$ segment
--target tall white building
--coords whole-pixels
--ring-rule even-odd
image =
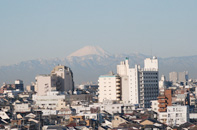
[[[120,65],[117,65],[117,74],[121,77],[122,97],[123,102],[126,103],[139,104],[141,108],[142,107],[149,108],[151,107],[151,100],[157,100],[159,90],[158,89],[158,59],[155,57],[152,58],[148,58],[144,60],[144,68],[140,68],[140,66],[136,64],[134,68],[129,68],[129,61],[127,57],[126,60],[121,62]]]
[[[188,106],[168,106],[167,109],[167,125],[172,126],[178,126],[182,124],[184,124],[184,123],[189,121],[189,110]]]
[[[126,57],[125,61],[121,61],[119,66],[118,64],[117,67],[117,74],[121,77],[120,80],[121,78],[121,83],[122,97],[122,101],[124,101],[124,103],[130,103],[130,98],[129,93],[130,93],[128,89],[129,83],[129,74],[128,76],[129,70],[129,59],[127,58]]]
[[[161,80],[159,82],[159,91],[160,93],[164,93],[164,91],[166,88],[166,78],[163,74],[161,77]]]
[[[55,87],[57,91],[73,91],[74,89],[73,73],[72,72],[70,68],[65,66],[59,65],[61,66],[56,66],[51,72],[51,84],[53,89]]]
[[[112,73],[112,72],[108,75],[102,75],[100,76],[98,81],[99,83],[99,102],[102,102],[106,100],[116,100],[120,101],[121,99],[121,87],[120,78],[119,76]]]

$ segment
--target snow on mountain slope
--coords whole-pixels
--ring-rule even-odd
[[[143,66],[143,62],[146,57],[151,57],[147,55],[131,53],[132,54],[121,54],[111,55],[103,50],[102,48],[98,47],[91,46],[87,46],[71,54],[67,57],[63,59],[46,59],[34,60],[24,61],[17,64],[6,66],[0,66],[0,86],[4,82],[13,83],[15,79],[19,79],[23,80],[26,85],[32,83],[30,82],[35,81],[35,76],[41,74],[49,74],[54,67],[60,64],[70,67],[73,72],[74,76],[74,80],[76,84],[85,82],[89,81],[93,81],[97,82],[99,76],[105,74],[106,74],[110,71],[114,71],[116,74],[116,65],[118,64],[127,57],[129,57],[129,61],[130,67],[134,67],[135,63]],[[185,70],[189,71],[189,77],[197,78],[197,65],[196,67],[197,61],[197,56],[189,56],[185,57],[179,57],[163,58],[159,58],[159,75],[163,74],[168,77],[168,72],[175,71],[180,72]]]
[[[74,52],[68,56],[68,58],[71,57],[81,57],[91,55],[96,55],[104,57],[105,56],[109,56],[109,53],[108,53],[101,48],[102,47],[94,46],[86,46]]]

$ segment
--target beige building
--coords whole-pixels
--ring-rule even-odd
[[[121,87],[120,78],[119,76],[112,73],[112,72],[108,75],[103,75],[99,77],[99,102],[102,102],[106,100],[116,100],[120,101],[121,99]]]
[[[59,65],[60,66],[56,66],[51,72],[51,84],[53,89],[55,87],[57,91],[71,91],[71,93],[74,89],[73,73],[72,72],[70,68],[65,66]]]
[[[36,91],[38,96],[42,96],[47,95],[47,93],[51,91],[51,76],[49,75],[38,75],[40,76],[36,76],[35,80],[36,78],[36,85],[35,85],[37,89],[37,91]]]

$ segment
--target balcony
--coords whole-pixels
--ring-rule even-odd
[[[120,98],[115,99],[118,101],[120,101]]]
[[[118,94],[122,91],[117,90],[116,93]]]
[[[139,91],[142,93],[144,93],[144,90],[142,89]]]
[[[166,112],[167,110],[167,108],[161,108],[157,110],[160,112]]]
[[[116,89],[118,90],[122,89],[118,86],[116,86]]]
[[[166,100],[164,98],[163,100],[159,99],[158,102],[161,103],[166,103]]]
[[[156,98],[160,99],[165,99],[167,97],[163,96],[160,96]]]
[[[140,97],[140,100],[144,100],[144,97]]]
[[[159,104],[158,107],[163,108],[164,108],[168,105],[166,103],[164,104]]]
[[[116,83],[116,85],[120,86],[121,84],[120,83]]]
[[[122,81],[120,79],[116,79],[116,81]]]
[[[140,97],[144,97],[144,93],[142,93],[141,92]]]
[[[119,94],[116,95],[117,99],[118,98],[122,96]]]

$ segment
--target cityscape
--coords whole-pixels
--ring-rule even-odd
[[[103,130],[110,129],[114,130],[119,129],[145,129],[143,130],[155,129],[160,130],[165,129],[169,130],[173,129],[196,129],[197,115],[197,81],[189,78],[189,74],[187,71],[181,72],[170,72],[168,81],[163,74],[159,80],[159,69],[158,60],[156,56],[144,59],[144,68],[136,64],[132,69],[129,63],[129,57],[125,57],[117,66],[117,72],[108,71],[110,73],[101,75],[98,78],[98,84],[89,83],[76,86],[73,79],[74,75],[72,68],[62,65],[56,65],[50,74],[42,74],[35,77],[35,81],[30,85],[24,86],[23,81],[19,79],[15,80],[15,84],[3,84],[0,89],[1,97],[1,110],[0,114],[1,120],[1,129],[38,129],[49,130],[53,129],[62,130],[67,129],[86,130],[93,129]]]
[[[59,0],[55,1],[51,0],[31,1],[19,0],[21,1],[0,1],[0,130],[197,130],[197,43],[196,33],[197,27],[196,7],[197,1],[169,0],[164,1],[144,0],[139,1],[123,0],[100,0],[95,1],[89,0],[77,1]]]

